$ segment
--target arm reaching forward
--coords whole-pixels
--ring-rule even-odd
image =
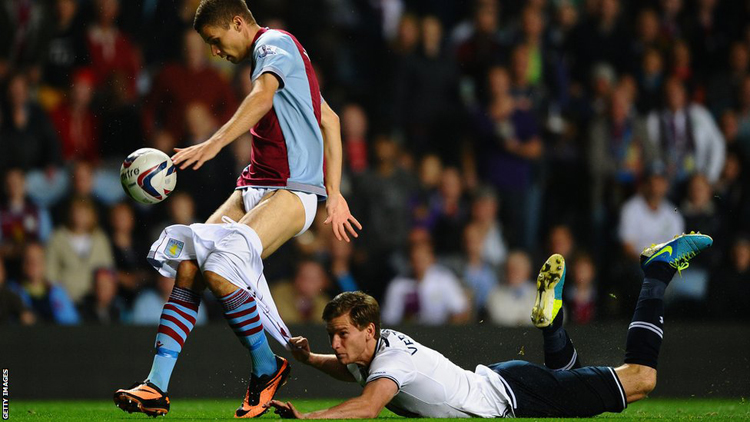
[[[368,383],[364,388],[361,396],[351,399],[331,408],[304,414],[300,413],[290,402],[282,402],[273,400],[263,406],[275,408],[275,412],[283,418],[304,419],[363,419],[361,418],[373,419],[377,417],[382,410],[388,403],[398,392],[398,388],[395,382],[387,378],[381,378]]]

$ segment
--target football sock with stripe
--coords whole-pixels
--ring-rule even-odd
[[[151,371],[147,378],[164,392],[168,390],[169,381],[180,352],[188,336],[194,327],[200,302],[200,296],[193,291],[175,286],[172,291],[168,300],[163,308],[155,344],[156,354],[154,358]]]
[[[656,369],[660,347],[663,339],[664,293],[675,271],[668,263],[657,262],[651,264],[644,269],[645,277],[630,327],[629,328],[626,343],[625,363],[630,363],[648,366]]]
[[[275,356],[269,345],[261,323],[256,302],[248,291],[240,289],[218,299],[224,310],[224,315],[230,325],[242,344],[250,351],[252,363],[252,374],[258,377],[271,374],[277,370],[277,365]]]
[[[547,368],[555,370],[566,370],[578,368],[582,366],[576,350],[566,331],[563,327],[563,318],[564,310],[561,308],[552,323],[548,327],[542,328],[542,332],[544,340],[544,361]]]

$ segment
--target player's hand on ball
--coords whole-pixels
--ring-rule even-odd
[[[197,170],[201,168],[204,163],[213,158],[218,154],[222,147],[218,142],[208,140],[199,144],[184,148],[173,148],[176,152],[172,157],[173,164],[179,167],[181,171],[193,165],[193,170]]]
[[[310,358],[310,354],[311,352],[309,344],[308,339],[304,337],[299,336],[297,337],[292,337],[289,341],[291,348],[291,353],[294,358],[298,361],[304,363],[308,363]]]
[[[326,208],[328,216],[323,224],[331,224],[334,234],[339,241],[344,240],[350,242],[347,232],[355,238],[359,236],[354,227],[362,231],[362,226],[350,212],[347,202],[341,194],[337,193],[329,196],[326,203]]]
[[[282,418],[297,419],[304,419],[304,415],[303,415],[289,402],[285,403],[277,400],[272,400],[264,405],[265,408],[273,407],[275,408],[274,412]]]

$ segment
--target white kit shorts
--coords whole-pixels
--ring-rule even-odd
[[[223,277],[238,287],[246,290],[252,294],[257,303],[262,324],[266,331],[288,349],[289,330],[279,315],[269,289],[268,284],[263,274],[263,263],[261,259],[262,245],[255,231],[246,225],[237,223],[224,216],[224,224],[210,224],[174,225],[165,228],[157,241],[153,243],[147,257],[150,264],[161,274],[166,277],[175,278],[179,264],[185,260],[196,260],[202,271],[211,271]]]
[[[288,191],[298,196],[301,201],[304,208],[305,216],[305,222],[303,227],[295,236],[299,236],[309,229],[316,215],[318,202],[318,196],[315,194],[291,190]],[[237,188],[242,190],[242,197],[246,213],[254,208],[266,194],[279,189],[277,188],[262,188],[247,186],[247,187]]]

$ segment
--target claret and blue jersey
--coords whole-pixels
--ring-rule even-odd
[[[307,53],[295,37],[285,31],[263,28],[258,31],[253,43],[252,76],[253,82],[264,73],[272,73],[280,80],[279,88],[273,99],[273,108],[250,130],[254,138],[250,163],[243,171],[237,182],[237,187],[253,186],[258,187],[277,187],[317,194],[324,198],[326,194],[323,178],[324,147],[320,126],[322,100],[316,76]]]

